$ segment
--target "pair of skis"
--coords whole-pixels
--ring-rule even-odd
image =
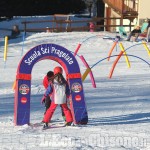
[[[58,123],[53,124],[55,123],[50,124],[48,127],[43,127],[44,123],[42,122],[38,123],[30,123],[29,127],[30,126],[33,128],[37,128],[42,127],[42,130],[52,129],[53,128],[57,128],[70,127],[80,127],[78,125],[74,125],[74,124],[70,126],[65,125],[67,124],[60,123],[56,124]]]

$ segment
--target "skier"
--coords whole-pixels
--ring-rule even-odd
[[[90,32],[94,32],[95,28],[95,24],[92,22],[89,23],[90,31]]]
[[[55,74],[51,71],[50,71],[46,73],[48,74],[43,78],[43,85],[46,90],[49,84],[49,81],[50,83],[52,79],[54,75]],[[42,100],[41,102],[43,103],[41,104],[45,103],[45,114],[47,110],[50,106],[51,102],[50,95],[49,95],[45,97],[43,95]]]
[[[130,40],[132,36],[134,37],[134,41],[137,42],[138,40],[138,38],[141,32],[141,30],[140,26],[136,26],[135,29],[133,29],[130,33],[127,38],[127,41],[131,41]]]
[[[18,25],[14,25],[12,30],[11,31],[11,35],[7,37],[9,38],[7,39],[12,39],[17,38],[20,34],[19,26]]]
[[[50,107],[46,112],[44,116],[43,123],[44,121],[44,124],[43,129],[48,128],[48,123],[49,123],[56,108],[58,104],[60,104],[62,108],[66,118],[66,122],[65,126],[69,126],[71,125],[73,120],[72,117],[71,112],[67,105],[67,97],[69,97],[70,93],[70,91],[69,86],[67,82],[64,78],[62,74],[62,68],[60,67],[55,67],[54,70],[54,77],[52,81],[49,85],[44,95],[45,97],[49,95],[50,94],[52,94],[52,101]]]
[[[45,89],[47,89],[49,84],[52,82],[54,76],[54,72],[52,71],[48,71],[47,74],[43,79],[43,85]],[[42,104],[45,103],[45,111],[44,115],[50,106],[51,104],[51,97],[50,99],[51,95],[52,94],[48,95],[45,97],[44,95],[42,98],[42,102],[41,100]],[[62,109],[62,108],[61,106],[62,116],[65,122],[65,115]]]
[[[13,38],[17,37],[20,33],[20,31],[18,25],[14,25],[12,30],[11,33],[11,37]]]

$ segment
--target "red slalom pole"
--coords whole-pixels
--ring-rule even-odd
[[[79,43],[74,53],[74,56],[76,56],[76,53],[77,55],[79,48],[80,50],[81,44]]]

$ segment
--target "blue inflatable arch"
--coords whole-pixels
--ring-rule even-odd
[[[19,125],[30,124],[30,104],[31,84],[31,74],[33,66],[38,62],[42,60],[47,59],[53,60],[57,62],[62,66],[66,73],[68,84],[69,82],[70,90],[71,90],[70,107],[72,114],[74,123],[77,124],[87,124],[88,120],[88,117],[86,107],[82,82],[80,70],[78,63],[76,59],[70,51],[63,47],[55,44],[43,44],[35,47],[26,53],[20,62],[17,69],[16,81],[15,94],[14,121],[15,125]]]

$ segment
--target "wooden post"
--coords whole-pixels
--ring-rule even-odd
[[[97,0],[97,17],[103,17],[104,18],[104,15],[105,5],[103,1],[104,0]],[[97,22],[97,25],[104,25],[104,19],[101,20],[102,21]],[[104,27],[100,27],[100,31],[104,31]]]
[[[112,8],[108,7],[106,9],[106,19],[107,17],[106,21],[106,25],[107,25],[109,26],[106,26],[106,31],[110,31],[110,29],[109,25],[112,25],[111,24],[111,19],[107,19],[111,17],[111,9]]]
[[[121,5],[122,9],[122,15],[124,12],[124,0],[120,0],[122,1],[122,7]]]
[[[120,24],[122,27],[123,25],[123,15],[121,15]]]

